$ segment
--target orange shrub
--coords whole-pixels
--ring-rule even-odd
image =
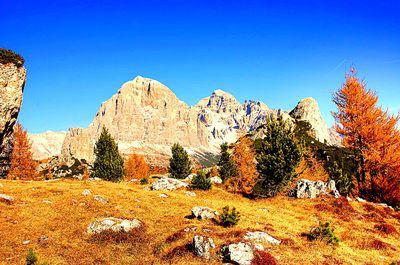
[[[144,156],[135,154],[131,154],[125,163],[125,178],[126,180],[137,179],[141,179],[147,177],[149,174],[149,170],[150,170],[149,166],[146,162]]]

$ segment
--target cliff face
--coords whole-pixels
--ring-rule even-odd
[[[87,160],[92,163],[94,156],[93,151],[95,143],[101,132],[102,126],[106,126],[118,143],[120,151],[124,154],[138,153],[146,156],[150,162],[154,161],[165,160],[169,157],[171,145],[177,142],[184,146],[195,157],[205,157],[209,154],[217,154],[221,143],[226,142],[230,143],[234,142],[242,135],[253,131],[264,123],[267,118],[281,116],[291,124],[297,119],[308,120],[311,124],[316,138],[320,140],[330,142],[330,137],[315,100],[309,99],[302,100],[296,108],[291,112],[291,116],[286,112],[279,110],[272,110],[262,102],[246,101],[243,105],[231,95],[221,90],[215,90],[212,95],[201,100],[195,106],[191,107],[179,100],[171,90],[159,82],[154,80],[138,76],[134,80],[125,82],[115,95],[102,104],[94,119],[88,128],[72,128],[68,131],[62,146],[61,154],[64,159],[74,157]]]
[[[61,153],[61,149],[65,138],[66,132],[56,132],[48,131],[44,133],[34,134],[28,134],[29,139],[32,143],[32,147],[33,159],[40,160],[55,156],[59,156]]]
[[[6,176],[9,166],[9,159],[12,149],[12,141],[11,137],[13,132],[13,128],[17,120],[22,102],[23,91],[26,79],[26,71],[24,67],[17,67],[14,63],[0,64],[0,178]]]

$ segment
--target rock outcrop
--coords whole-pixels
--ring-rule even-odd
[[[32,143],[32,148],[33,158],[37,160],[41,160],[55,156],[59,156],[61,153],[62,145],[66,136],[66,132],[56,132],[48,131],[44,133],[34,134],[28,134],[29,139]]]
[[[26,69],[22,66],[17,66],[11,62],[9,63],[0,64],[0,178],[5,177],[7,174],[9,167],[9,157],[12,151],[12,141],[11,137],[13,132],[13,128],[16,123],[22,102],[23,94],[26,78]]]
[[[336,198],[340,198],[340,194],[336,188],[335,181],[331,180],[325,183],[326,182],[320,181],[313,181],[305,179],[301,179],[299,180],[298,180],[296,188],[291,191],[290,192],[290,196],[298,198],[308,198],[312,199],[317,197],[320,195],[332,195]]]
[[[216,218],[219,214],[218,211],[212,209],[208,207],[206,207],[196,206],[191,209],[192,215],[192,217],[199,219],[212,219]]]
[[[185,188],[189,186],[189,184],[185,182],[181,181],[177,179],[165,177],[161,177],[160,179],[152,183],[152,190],[168,190],[170,191],[181,188]]]
[[[123,232],[127,233],[142,226],[142,224],[139,220],[135,219],[130,220],[126,219],[122,219],[113,217],[109,217],[105,218],[99,219],[88,225],[87,229],[87,233],[90,234],[99,234],[103,232],[109,232],[107,231],[116,232]]]
[[[215,245],[212,239],[210,238],[204,237],[199,235],[195,235],[192,241],[192,246],[194,254],[197,256],[208,260],[211,256],[210,251],[210,249],[215,248]]]

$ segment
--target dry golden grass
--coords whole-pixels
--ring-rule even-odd
[[[182,190],[170,192],[150,191],[143,190],[143,186],[130,183],[115,183],[100,181],[83,181],[63,180],[46,182],[42,181],[32,182],[0,180],[4,187],[0,191],[17,199],[11,206],[0,202],[0,264],[23,264],[29,248],[33,248],[38,254],[40,262],[47,262],[51,264],[204,264],[203,260],[193,256],[187,248],[195,233],[206,235],[212,237],[218,247],[225,243],[238,241],[245,231],[254,230],[262,230],[283,241],[280,246],[264,245],[268,252],[281,264],[388,264],[399,259],[400,243],[398,233],[384,233],[374,226],[384,223],[400,231],[400,222],[398,214],[379,207],[366,207],[357,202],[351,202],[349,208],[329,198],[310,200],[298,200],[282,197],[254,201],[225,191],[215,187],[210,191],[196,191],[198,197],[187,197]],[[143,234],[137,235],[139,240],[118,240],[93,238],[86,234],[87,225],[96,219],[110,216],[124,218],[137,218],[145,223],[146,229]],[[235,206],[241,214],[241,219],[236,227],[224,228],[211,221],[204,221],[185,218],[194,206],[207,206],[220,210],[226,205]],[[319,220],[330,220],[336,234],[342,240],[337,248],[320,241],[310,242],[301,234],[309,232],[312,226],[318,225]],[[109,203],[103,204],[94,200],[92,196],[97,194],[109,198]],[[93,195],[87,196],[80,195],[84,189],[90,189]],[[186,227],[196,227],[196,232],[182,232]],[[210,264],[220,264],[215,252]],[[158,197],[162,193],[166,193],[170,196],[164,200]],[[38,240],[43,235],[49,236],[47,241]],[[23,244],[27,239],[31,243]]]

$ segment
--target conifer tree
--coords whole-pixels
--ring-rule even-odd
[[[220,158],[218,163],[219,169],[219,173],[221,177],[224,182],[231,177],[236,175],[237,173],[236,167],[234,162],[231,157],[231,155],[228,150],[228,148],[229,148],[227,143],[224,143],[220,146],[221,152]]]
[[[210,190],[212,187],[212,183],[210,179],[206,177],[206,175],[203,170],[199,170],[198,172],[193,178],[190,185],[192,189],[206,190]]]
[[[182,179],[186,177],[190,174],[192,170],[191,163],[190,159],[187,153],[181,145],[177,143],[175,143],[171,148],[172,156],[170,160],[169,171],[172,177],[180,179]]]
[[[263,139],[257,139],[255,146],[257,154],[257,169],[260,175],[259,180],[254,188],[254,193],[256,196],[267,197],[274,196],[285,187],[290,184],[295,176],[295,169],[301,160],[302,154],[301,147],[296,141],[293,133],[280,116],[277,120],[271,119],[267,121],[264,130],[265,135]]]
[[[95,159],[91,176],[99,178],[106,180],[117,181],[121,180],[124,174],[124,162],[118,150],[118,146],[106,128],[107,127],[103,127],[101,134],[98,140],[95,145],[94,151],[95,155]]]
[[[13,149],[11,155],[11,165],[9,173],[7,178],[10,179],[36,180],[40,179],[38,172],[36,171],[37,163],[33,158],[31,148],[31,144],[28,138],[27,133],[19,122],[16,124],[13,135],[14,142]]]

